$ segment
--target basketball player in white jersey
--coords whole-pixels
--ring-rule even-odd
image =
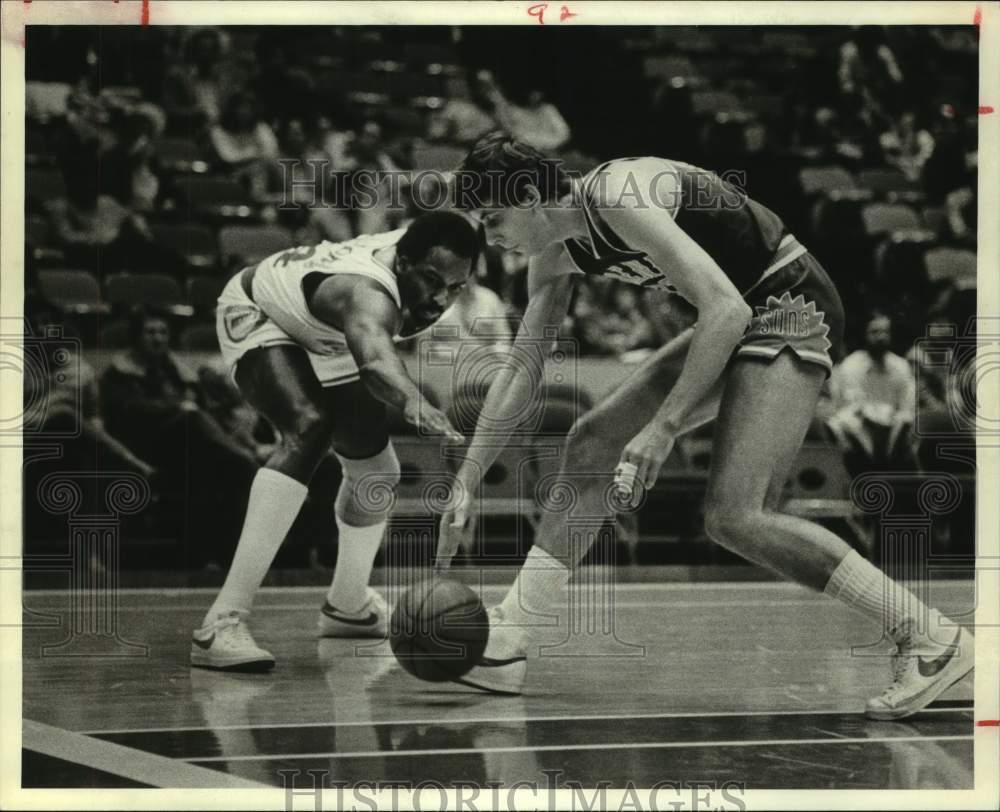
[[[318,619],[322,636],[383,637],[387,629],[387,608],[383,598],[367,585],[386,524],[384,489],[396,486],[401,470],[387,432],[385,404],[400,408],[406,420],[424,434],[436,435],[456,444],[463,439],[440,411],[425,400],[397,353],[395,341],[411,337],[435,324],[461,292],[478,257],[478,235],[468,220],[457,213],[436,212],[418,217],[408,228],[337,243],[327,242],[277,253],[235,275],[220,295],[217,311],[217,330],[223,357],[246,400],[273,424],[281,439],[252,484],[244,526],[226,582],[191,640],[191,665],[222,670],[267,671],[276,664],[271,654],[256,644],[246,624],[253,598],[306,498],[309,480],[332,445],[344,476],[333,504],[338,532],[338,557],[334,577]]]
[[[561,476],[574,487],[577,515],[611,518],[615,508],[608,495],[614,476],[634,507],[643,489],[652,487],[678,436],[718,416],[705,506],[707,535],[740,556],[841,601],[877,622],[897,646],[890,688],[867,703],[869,717],[894,720],[918,712],[973,668],[973,636],[891,580],[827,528],[777,509],[782,488],[811,421],[822,386],[840,352],[844,314],[839,295],[819,262],[789,233],[777,215],[713,173],[684,163],[653,157],[612,160],[596,168],[574,189],[544,155],[501,134],[490,134],[475,144],[455,177],[457,200],[482,222],[488,242],[529,256],[529,304],[516,343],[535,343],[566,316],[575,279],[590,273],[681,296],[698,309],[697,325],[655,353],[623,385],[579,421],[567,439]],[[528,557],[507,597],[491,614],[491,635],[483,660],[461,681],[486,690],[518,694],[524,680],[530,628],[551,612],[586,544],[573,545],[566,512],[545,512]],[[442,521],[439,567],[449,560],[468,524],[480,478],[499,453],[500,426],[511,427],[537,379],[513,362],[494,378],[479,418],[489,437],[484,443],[478,429],[458,474],[457,505]]]

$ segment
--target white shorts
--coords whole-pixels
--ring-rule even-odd
[[[232,277],[219,296],[216,317],[216,329],[223,360],[229,375],[233,378],[238,360],[248,351],[257,348],[284,344],[302,346],[269,317],[262,309],[247,296],[241,284],[242,271]],[[303,348],[321,385],[325,387],[336,386],[358,380],[360,376],[355,360],[349,352],[324,355],[313,353]]]

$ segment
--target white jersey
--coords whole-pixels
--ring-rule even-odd
[[[298,345],[305,349],[318,380],[324,386],[337,386],[359,379],[359,371],[342,332],[316,318],[309,310],[303,286],[305,279],[311,274],[348,274],[370,278],[381,284],[401,309],[401,299],[394,272],[375,258],[376,251],[396,244],[406,230],[402,229],[390,232],[363,236],[341,243],[323,242],[315,246],[298,247],[269,256],[257,265],[252,281],[252,297],[248,297],[243,285],[245,271],[234,276],[227,284],[219,297],[216,318],[217,335],[224,363],[232,375],[242,355],[255,348],[286,344]]]
[[[252,299],[268,317],[298,343],[312,353],[327,355],[349,352],[343,332],[317,318],[310,312],[303,288],[304,279],[311,274],[348,274],[370,278],[381,285],[401,310],[401,301],[394,271],[375,258],[376,251],[395,245],[406,231],[399,230],[371,235],[363,235],[342,243],[322,242],[317,245],[294,248],[269,256],[258,264],[252,282]]]

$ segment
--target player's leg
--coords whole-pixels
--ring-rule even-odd
[[[612,518],[615,509],[608,497],[614,471],[625,443],[649,421],[680,375],[689,344],[690,332],[666,344],[634,372],[624,384],[581,419],[570,432],[563,447],[558,484],[572,488],[575,513],[596,522]],[[535,533],[535,542],[503,602],[491,612],[491,635],[483,662],[461,680],[465,684],[500,693],[519,694],[524,677],[527,635],[560,601],[572,569],[588,550],[587,544],[571,543],[568,512],[544,511]],[[722,381],[692,417],[685,429],[689,430],[715,417]]]
[[[263,469],[259,469],[252,483],[246,515],[237,548],[223,587],[206,616],[202,629],[196,632],[192,649],[192,663],[206,667],[260,670],[273,666],[273,657],[254,645],[243,623],[262,581],[306,498],[308,481],[328,448],[333,434],[333,416],[326,412],[323,391],[304,350],[292,343],[253,348],[241,357],[237,367],[236,380],[244,396],[252,406],[273,423],[281,438]],[[234,637],[226,651],[220,650],[222,638]],[[220,643],[211,643],[220,632]]]
[[[882,718],[898,718],[924,706],[971,667],[971,646],[962,645],[966,656],[958,658],[958,648],[949,644],[960,639],[956,630],[940,631],[941,616],[930,612],[912,593],[889,579],[836,535],[809,520],[775,512],[767,501],[803,441],[825,376],[822,367],[801,361],[789,350],[768,361],[738,356],[731,366],[719,413],[706,504],[706,530],[715,541],[744,557],[801,584],[823,591],[877,621],[902,647],[931,656],[931,664],[918,669],[917,657],[909,657],[904,664],[911,666],[900,687],[882,711]],[[869,707],[869,712],[877,716],[881,709]],[[920,680],[913,676],[927,672]]]
[[[326,393],[327,409],[334,417],[335,428],[333,446],[342,468],[342,479],[334,504],[335,517],[338,530],[338,554],[334,575],[318,622],[322,636],[381,637],[386,633],[388,614],[384,599],[368,587],[374,560],[381,545],[400,474],[400,465],[388,435],[385,408],[360,381],[328,389]]]

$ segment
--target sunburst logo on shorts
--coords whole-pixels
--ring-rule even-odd
[[[225,308],[223,315],[224,328],[229,339],[234,342],[239,342],[244,340],[261,324],[268,318],[259,308],[249,305],[230,305]]]
[[[830,328],[825,322],[825,312],[816,310],[816,303],[812,301],[806,302],[804,296],[800,294],[793,299],[787,290],[780,298],[769,296],[765,305],[756,307],[757,319],[752,328],[754,334],[761,337],[806,338],[812,337],[820,338],[825,342],[824,349],[828,349],[832,344],[828,338]]]

